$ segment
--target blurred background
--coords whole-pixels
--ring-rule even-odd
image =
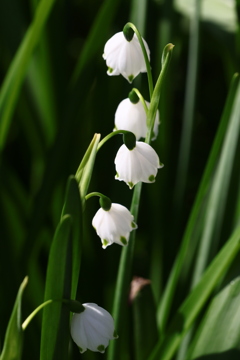
[[[152,280],[153,299],[158,303],[180,244],[185,228],[221,117],[233,74],[239,71],[240,49],[239,21],[240,2],[232,0],[90,0],[55,1],[38,40],[26,64],[22,64],[22,81],[17,79],[9,89],[8,98],[13,97],[12,102],[7,104],[3,94],[3,84],[11,70],[11,64],[34,17],[39,0],[0,0],[0,79],[2,86],[0,101],[0,251],[0,345],[3,341],[5,331],[19,286],[25,276],[29,275],[29,283],[23,297],[23,313],[25,317],[43,301],[46,271],[49,251],[56,226],[60,217],[68,175],[75,173],[87,147],[95,133],[101,133],[102,138],[113,130],[114,114],[119,103],[126,97],[133,87],[137,87],[149,102],[147,74],[140,74],[130,85],[122,76],[110,77],[106,74],[107,68],[102,56],[105,42],[117,32],[121,31],[126,22],[131,21],[136,25],[149,45],[154,84],[161,69],[161,56],[164,46],[171,41],[175,46],[160,102],[160,120],[159,137],[152,144],[165,166],[159,171],[156,183],[143,187],[137,232],[135,255],[132,274]],[[91,225],[92,218],[99,207],[97,197],[87,201],[83,246],[83,252],[78,297],[81,302],[94,302],[111,311],[121,247],[114,245],[103,251],[100,240]],[[89,191],[99,191],[129,208],[132,194],[125,183],[114,180],[115,173],[114,159],[122,140],[120,135],[107,142],[98,154]],[[231,180],[231,191],[228,197],[228,212],[224,213],[224,224],[218,233],[219,246],[229,234],[232,225],[239,180],[239,165],[236,161]],[[25,333],[24,359],[39,359],[41,313],[31,324]],[[189,284],[189,280],[179,284],[179,295],[175,305],[179,305]],[[82,359],[97,359],[104,356],[87,352]],[[77,347],[73,348],[73,358],[79,358]]]

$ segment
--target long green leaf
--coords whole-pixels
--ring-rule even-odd
[[[69,299],[71,295],[72,251],[72,218],[68,215],[62,216],[62,218],[56,230],[50,252],[49,257],[46,281],[45,296],[44,300],[68,298]],[[59,302],[54,303],[45,307],[43,313],[40,360],[63,360],[67,359],[69,339],[69,310]]]
[[[205,197],[208,191],[212,175],[217,162],[229,119],[236,94],[236,90],[239,83],[239,75],[234,75],[229,93],[221,120],[211,151],[201,182],[189,219],[183,238],[182,243],[168,280],[167,285],[157,311],[158,325],[162,332],[164,331],[168,318],[178,281],[189,250],[193,245],[189,248],[189,243],[194,240],[194,232],[198,223]],[[192,258],[192,252],[188,257]]]
[[[1,152],[5,144],[8,131],[19,93],[24,79],[28,64],[34,49],[38,43],[44,25],[50,13],[55,0],[42,0],[39,4],[32,22],[11,64],[2,86],[0,94],[0,152]]]
[[[75,300],[77,288],[80,268],[81,258],[81,246],[82,224],[82,206],[78,184],[74,176],[70,176],[68,181],[65,199],[65,203],[63,209],[62,216],[67,215],[67,214],[71,215],[72,223],[73,242],[72,247],[73,254],[72,255],[72,281],[71,298]]]
[[[172,322],[163,340],[160,339],[148,360],[171,360],[184,336],[193,324],[214,289],[222,277],[226,272],[240,249],[240,228],[238,227],[222,249],[212,262],[204,274],[196,287],[190,294],[179,309],[174,317]]]
[[[152,290],[147,279],[137,277],[133,278],[131,286],[131,293],[132,297],[135,297],[132,302],[133,313],[134,327],[134,335],[135,357],[136,360],[146,360],[158,338],[158,333],[156,319],[156,307],[154,301]]]
[[[210,250],[215,250],[217,246],[216,233],[218,236],[222,225],[223,227],[222,219],[226,201],[234,161],[236,156],[236,152],[240,131],[240,116],[239,112],[240,102],[240,83],[239,83],[234,103],[229,122],[229,125],[226,132],[222,149],[218,165],[214,177],[208,201],[205,218],[204,227],[194,273],[193,281],[193,285],[197,284],[206,265],[209,260],[209,254]]]
[[[237,279],[224,288],[220,293],[215,296],[199,328],[191,351],[191,355],[187,357],[188,360],[197,359],[203,356],[211,355],[213,360],[214,360],[214,354],[218,355],[221,360],[233,360],[234,358],[239,359],[240,355],[240,345],[239,341],[240,337],[240,324],[239,320],[240,312],[240,280],[238,277]]]
[[[20,360],[22,356],[23,338],[23,332],[21,324],[22,320],[21,307],[22,296],[28,281],[27,276],[23,281],[19,289],[17,296],[12,313],[7,329],[6,333],[2,352],[0,356],[0,360]]]

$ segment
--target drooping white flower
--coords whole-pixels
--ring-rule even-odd
[[[126,130],[131,131],[135,136],[138,141],[141,137],[145,138],[147,134],[147,117],[141,100],[136,103],[132,103],[130,99],[126,98],[120,102],[116,111],[115,116],[115,126],[116,130]],[[155,120],[153,131],[153,136],[152,141],[156,138],[158,134],[158,127],[160,123],[159,118],[159,110],[157,113]],[[147,107],[151,104],[145,100]]]
[[[143,55],[140,44],[136,35],[134,35],[131,41],[126,40],[123,32],[118,32],[107,41],[104,48],[103,58],[106,60],[106,64],[108,68],[107,74],[111,76],[121,74],[131,83],[136,76],[141,72],[145,72],[147,71]],[[147,44],[145,40],[143,39],[144,44],[149,58],[150,60],[150,52]]]
[[[72,318],[71,325],[71,335],[74,341],[78,346],[81,353],[85,352],[88,349],[95,352],[100,351],[98,352],[104,353],[106,348],[109,344],[110,340],[118,338],[118,337],[114,329],[114,321],[111,315],[104,309],[96,304],[92,303],[87,303],[83,304],[84,309],[85,308],[83,312],[79,313],[74,313]]]
[[[157,174],[159,168],[163,167],[163,164],[161,164],[158,156],[154,149],[149,145],[147,143],[136,141],[136,146],[130,151],[124,143],[120,148],[117,153],[115,160],[116,174],[115,178],[121,181],[125,181],[131,189],[137,182],[153,183]]]
[[[112,203],[110,210],[105,210],[102,208],[99,209],[92,220],[92,224],[96,231],[102,242],[102,246],[104,249],[108,246],[114,243],[121,245],[127,245],[129,237],[131,231],[137,228],[137,226],[134,222],[134,218],[130,212],[127,208],[121,205],[116,203]]]

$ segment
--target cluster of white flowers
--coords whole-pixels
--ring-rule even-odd
[[[135,141],[135,145],[129,147],[126,143],[121,146],[117,153],[114,161],[116,168],[116,174],[115,179],[126,182],[131,190],[137,182],[153,183],[157,174],[159,168],[163,166],[160,162],[158,155],[152,147],[146,143],[141,141]],[[147,71],[143,53],[138,39],[135,33],[130,39],[126,39],[124,32],[119,32],[109,39],[105,45],[104,50],[103,57],[106,61],[108,68],[107,74],[112,76],[121,74],[130,82],[141,72]],[[115,242],[121,245],[127,245],[130,232],[137,227],[130,212],[124,207],[118,204],[112,204],[111,208],[106,210],[101,208],[94,217],[92,224],[100,238],[104,249],[111,244]],[[137,96],[137,101],[132,101],[130,96],[119,103],[115,115],[115,130],[131,131],[138,140],[146,137],[148,128],[147,125],[147,115],[144,106]],[[154,139],[158,135],[159,113],[157,110],[153,131]],[[142,38],[148,58],[150,60],[150,52],[146,41]],[[145,105],[148,108],[150,104],[146,100]]]
[[[127,139],[117,152],[114,162],[116,167],[116,179],[123,181],[132,189],[137,182],[154,183],[158,170],[162,165],[156,152],[149,144],[139,140],[142,138],[146,138],[148,129],[146,112],[150,104],[144,101],[144,105],[139,99],[132,101],[130,96],[119,104],[115,114],[115,130],[122,130],[123,132],[131,132],[130,137],[131,141],[128,143]],[[117,338],[114,328],[114,324],[113,319],[107,311],[95,304],[89,303],[85,303],[82,312],[74,314],[71,323],[71,336],[78,346],[81,353],[88,350],[104,352],[111,339]],[[131,83],[136,76],[141,72],[147,71],[143,54],[138,38],[135,33],[128,38],[124,32],[119,32],[109,39],[104,48],[104,52],[103,57],[106,61],[108,68],[107,74],[111,76],[121,74]],[[113,203],[106,197],[100,195],[100,201],[101,207],[97,212],[92,220],[92,224],[101,240],[103,249],[114,243],[124,246],[128,244],[129,236],[131,231],[137,228],[136,224],[133,216],[127,208],[119,204]],[[159,113],[157,112],[153,129],[153,137],[157,137],[159,122]],[[150,58],[150,52],[146,41],[142,39],[149,60]]]

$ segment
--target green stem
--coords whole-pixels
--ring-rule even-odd
[[[186,88],[186,92],[184,104],[183,123],[181,139],[179,153],[177,173],[176,178],[177,180],[175,188],[175,193],[174,197],[175,201],[176,216],[181,222],[181,209],[184,199],[184,194],[186,187],[186,183],[188,176],[188,169],[191,152],[192,133],[195,114],[194,112],[196,99],[197,79],[198,62],[199,58],[198,52],[199,44],[199,27],[201,4],[201,0],[194,0],[194,13],[190,25],[190,32],[187,73]]]
[[[111,138],[116,135],[123,134],[130,134],[128,133],[135,135],[131,132],[126,130],[118,130],[114,131],[109,134],[100,141],[97,148],[97,151],[101,150],[100,149],[104,144],[105,143]]]
[[[144,56],[145,64],[146,64],[148,80],[149,90],[150,99],[151,99],[153,91],[153,84],[151,68],[150,64],[144,43],[141,35],[135,25],[130,22],[129,22],[124,26],[129,26],[135,33],[138,39]]]
[[[146,104],[145,100],[140,92],[137,88],[133,88],[132,90],[136,93],[139,98],[139,99],[141,102],[144,108],[146,115],[148,114],[148,108]]]
[[[104,195],[98,192],[92,192],[88,194],[85,196],[86,201],[87,200],[92,197],[96,196],[101,198],[102,197],[106,197]]]
[[[51,300],[48,300],[43,303],[36,308],[26,319],[23,323],[22,326],[22,330],[24,331],[27,327],[31,321],[40,310],[46,306],[54,302],[59,302],[63,300],[55,300],[49,299]]]
[[[133,258],[135,241],[136,231],[132,231],[130,235],[128,246],[127,246],[122,249],[119,267],[115,292],[113,308],[113,316],[115,323],[115,328],[119,334],[126,324],[125,325],[126,313],[125,315],[129,288],[129,284],[131,279],[132,263]],[[141,192],[142,184],[141,182],[135,185],[130,211],[136,222],[138,217],[139,207]],[[116,360],[119,358],[120,352],[119,348],[121,344],[118,342],[110,342],[107,357],[108,360]]]
[[[147,122],[148,130],[147,135],[145,141],[146,143],[150,144],[152,135],[152,131],[153,129],[157,111],[158,109],[163,82],[165,76],[170,62],[172,51],[174,47],[174,45],[170,43],[166,45],[163,51],[162,62],[162,68],[160,73],[156,84],[152,95],[150,104],[147,115]]]

